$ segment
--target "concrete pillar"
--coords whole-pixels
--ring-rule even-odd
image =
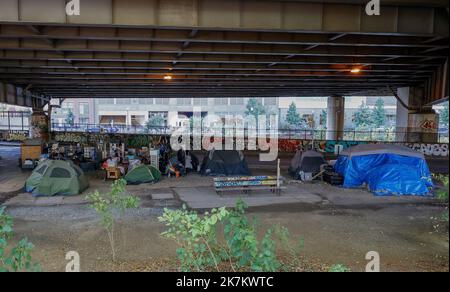
[[[326,140],[342,140],[344,135],[345,110],[345,98],[341,96],[332,96],[328,98],[327,111],[327,131]]]
[[[49,136],[49,130],[48,126],[49,124],[48,117],[45,113],[43,109],[36,109],[36,107],[33,111],[31,118],[30,125],[30,134],[31,138],[35,139],[39,139],[45,142],[48,142],[50,137]]]
[[[438,143],[438,116],[431,106],[426,106],[422,104],[426,100],[424,89],[419,87],[406,87],[404,88],[399,88],[397,92],[398,99],[397,106],[396,137],[397,142],[431,143]]]
[[[397,101],[396,120],[396,142],[407,142],[408,124],[409,115],[410,111],[403,105],[410,106],[410,87],[405,87],[403,88],[399,88],[397,91],[398,98],[402,101]]]

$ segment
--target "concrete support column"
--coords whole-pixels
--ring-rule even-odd
[[[397,95],[400,100],[397,101],[396,120],[396,142],[406,142],[407,140],[408,126],[410,110],[403,105],[410,106],[410,89],[411,88],[407,87],[397,89]]]
[[[326,140],[342,140],[344,135],[345,108],[345,98],[341,96],[332,96],[328,98],[327,111],[327,131]]]
[[[424,106],[423,101],[427,100],[425,97],[425,89],[418,87],[407,87],[403,88],[398,88],[397,95],[398,100],[397,104],[396,139],[397,142],[431,143],[438,143],[438,116],[431,106]]]

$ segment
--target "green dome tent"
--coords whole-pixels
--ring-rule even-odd
[[[159,181],[161,178],[161,174],[159,170],[152,166],[148,165],[139,165],[129,172],[128,173],[124,178],[127,182],[127,184],[134,185],[136,185],[144,183],[153,183]]]
[[[38,165],[27,180],[25,185],[26,191],[31,193],[35,196],[51,196],[62,195],[67,196],[74,195],[78,195],[89,187],[89,183],[81,169],[70,161],[54,160],[45,160]]]

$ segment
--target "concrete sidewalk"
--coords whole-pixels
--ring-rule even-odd
[[[20,148],[14,145],[10,145],[7,147],[0,147],[0,204],[4,198],[18,194],[22,191],[26,180],[29,176],[31,172],[29,171],[22,171],[18,166],[18,161],[20,154]]]
[[[280,196],[275,195],[268,191],[254,191],[249,194],[245,194],[237,192],[228,193],[220,197],[215,191],[213,187],[181,188],[174,188],[175,193],[178,194],[179,198],[189,207],[193,209],[208,209],[222,207],[234,207],[239,198],[243,199],[249,207],[256,207],[287,204],[317,204],[322,202],[322,198],[307,191],[301,190],[293,186],[288,186],[286,190],[284,190]]]

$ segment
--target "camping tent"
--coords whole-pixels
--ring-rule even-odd
[[[33,193],[34,196],[76,195],[79,194],[89,187],[89,184],[81,169],[70,161],[54,160],[44,160],[37,166],[31,175],[26,181],[25,187],[27,192]]]
[[[377,144],[368,144],[355,146],[344,150],[339,157],[335,165],[335,171],[344,177],[344,187],[351,188],[359,187],[364,184],[368,185],[370,190],[377,195],[411,195],[424,196],[429,194],[429,190],[433,185],[429,169],[423,154],[406,147],[397,145]]]
[[[298,176],[300,172],[311,173],[318,174],[320,170],[321,165],[326,164],[326,161],[321,153],[314,151],[311,150],[307,151],[298,151],[292,160],[290,164],[289,171],[294,177]]]
[[[136,185],[144,183],[151,183],[159,181],[161,178],[161,174],[159,170],[152,166],[148,165],[138,165],[130,171],[127,174],[124,178],[127,182],[127,184]]]
[[[232,150],[228,151],[220,150],[213,150],[208,152],[202,163],[201,170],[201,175],[218,176],[245,176],[252,175],[245,160],[243,153],[238,151]]]

